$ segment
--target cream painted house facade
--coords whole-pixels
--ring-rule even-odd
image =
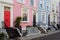
[[[50,19],[50,23],[51,25],[54,21],[56,24],[58,23],[57,18],[58,20],[59,10],[59,0],[51,0],[51,8]]]

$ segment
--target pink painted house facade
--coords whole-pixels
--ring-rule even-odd
[[[38,0],[13,0],[13,15],[14,13],[13,18],[14,22],[15,21],[17,17],[22,17],[21,26],[22,26],[22,30],[26,29],[26,26],[29,26],[27,25],[32,26],[33,24],[33,19],[34,21],[33,17],[34,19],[33,15],[35,15],[37,18],[36,13],[37,15],[37,12]],[[36,19],[35,17],[35,21],[38,21]]]
[[[3,25],[2,25],[4,21],[5,23],[8,27],[14,27],[14,21],[15,21],[17,17],[22,17],[22,19],[21,23],[22,29],[26,29],[26,26],[30,25],[28,26],[33,26],[33,21],[37,22],[37,17],[36,19],[37,15],[37,11],[38,7],[37,9],[38,4],[38,0],[0,0],[0,27],[1,29]],[[34,17],[35,14],[35,19]]]

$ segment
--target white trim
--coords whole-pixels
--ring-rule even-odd
[[[36,14],[36,25],[38,22],[38,11]]]
[[[3,11],[3,17],[2,15],[3,19],[2,21],[4,21],[4,6],[10,7],[11,8],[10,12],[11,10],[10,17],[10,27],[13,27],[13,6],[12,5],[2,4],[1,5],[3,8],[2,13]]]
[[[1,3],[13,4],[13,0],[7,0],[9,1],[5,0],[0,0]]]
[[[0,3],[0,28],[2,28],[3,24],[2,26],[2,21],[4,21],[3,17],[4,19],[3,11],[3,7]]]

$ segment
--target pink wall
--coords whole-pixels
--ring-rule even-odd
[[[36,0],[36,6],[30,6],[30,4],[29,0],[26,0],[25,3],[25,4],[18,3],[17,0],[13,0],[14,2],[13,1],[13,6],[14,16],[14,20],[15,20],[17,16],[21,16],[21,9],[22,5],[24,5],[28,7],[29,11],[29,22],[21,22],[21,26],[24,27],[28,25],[32,25],[33,23],[33,17],[32,8],[36,8],[37,10],[37,5],[38,1]]]

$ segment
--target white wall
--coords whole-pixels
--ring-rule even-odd
[[[10,12],[10,27],[13,27],[13,6],[12,5],[4,4],[1,3],[0,6],[0,28],[2,28],[2,21],[4,21],[4,6],[6,6],[11,7]]]
[[[59,11],[59,0],[51,0],[51,9],[50,17],[50,21],[53,22],[54,21],[54,17],[53,17],[55,13],[55,22],[57,23],[58,12],[57,14],[56,11],[56,6],[58,6],[57,10],[58,9]],[[54,12],[53,14],[52,9],[53,7],[54,8]],[[54,7],[52,5],[53,3],[54,5]]]
[[[3,13],[3,9],[4,9],[2,5],[0,5],[0,28],[2,28],[2,21],[4,21],[3,17],[4,17]]]
[[[4,2],[8,3],[13,4],[13,0],[0,0],[0,2]]]
[[[11,6],[11,10],[9,11],[11,11],[10,16],[10,26],[13,27],[13,6]]]

